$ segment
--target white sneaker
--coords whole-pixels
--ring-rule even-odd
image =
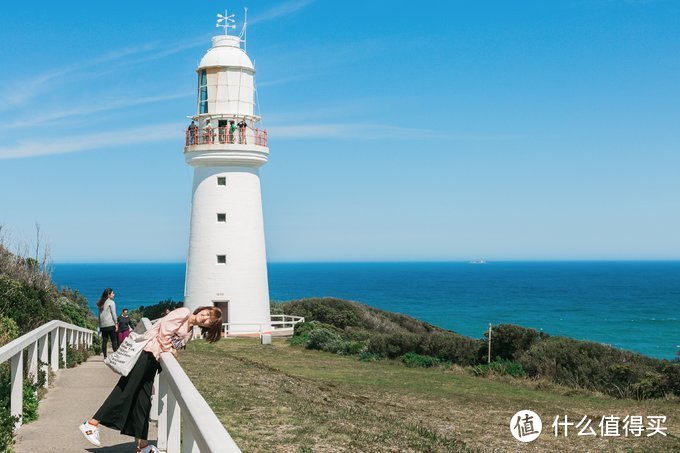
[[[97,447],[101,447],[99,428],[93,425],[87,421],[79,426],[80,431],[89,442]]]
[[[138,446],[136,452],[138,453],[159,453],[159,451],[156,446],[152,445],[153,444],[148,444],[147,446],[141,449]]]

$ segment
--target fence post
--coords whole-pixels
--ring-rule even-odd
[[[38,341],[38,347],[40,360],[41,364],[40,366],[41,370],[45,373],[44,387],[47,388],[49,384],[49,368],[48,345],[48,334],[44,334]]]
[[[163,451],[167,451],[168,441],[168,386],[166,377],[164,373],[157,373],[158,383],[158,409],[157,432],[157,447]]]
[[[488,334],[488,361],[489,365],[491,361],[491,343],[492,327],[491,323],[489,323]]]
[[[182,425],[182,453],[200,453],[190,428],[190,424],[185,421]]]
[[[50,332],[51,351],[50,364],[52,370],[56,372],[59,368],[59,328],[56,328]]]
[[[175,453],[180,451],[181,409],[171,389],[167,394],[167,429],[166,433],[167,443],[167,453]]]
[[[68,335],[68,331],[66,328],[62,328],[61,331],[61,339],[60,343],[61,349],[61,354],[64,364],[64,368],[67,368],[67,351]]]
[[[158,421],[159,405],[159,395],[158,391],[152,393],[151,401],[150,420],[154,421]],[[159,389],[159,379],[160,373],[156,373],[154,378],[153,389]]]
[[[18,416],[19,418],[14,427],[15,430],[19,428],[22,423],[23,407],[23,350],[21,350],[10,359],[11,363],[11,372],[10,376],[11,394],[10,398],[11,400],[11,416]]]
[[[33,384],[36,384],[38,381],[38,343],[39,342],[35,341],[27,348],[28,376]]]

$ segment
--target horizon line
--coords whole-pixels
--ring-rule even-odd
[[[480,264],[503,263],[582,263],[586,262],[595,263],[620,263],[643,262],[680,262],[680,258],[635,258],[617,259],[595,258],[586,258],[564,259],[554,258],[556,259],[513,259],[481,260],[484,263],[479,263],[480,260],[337,260],[297,260],[285,261],[281,260],[271,261],[267,261],[267,264],[383,264],[413,264],[442,263]],[[54,261],[52,265],[86,264],[91,265],[107,265],[114,264],[137,265],[160,264],[186,264],[186,261]]]

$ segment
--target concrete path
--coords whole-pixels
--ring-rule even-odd
[[[103,402],[115,385],[119,377],[104,364],[102,356],[97,356],[74,368],[59,370],[53,385],[40,403],[38,420],[21,427],[17,433],[15,447],[16,453],[55,452],[75,452],[126,453],[135,451],[134,439],[108,428],[101,427],[101,437],[102,447],[98,448],[87,442],[78,429],[79,424],[93,415]],[[155,444],[157,429],[152,421],[149,432],[150,442]]]

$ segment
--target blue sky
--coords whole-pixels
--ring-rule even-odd
[[[260,110],[270,137],[270,161],[261,171],[268,256],[271,261],[646,259],[680,259],[680,2],[607,0],[555,1],[468,1],[430,2],[285,0],[244,2],[13,2],[0,17],[0,222],[6,242],[30,244],[37,221],[56,262],[184,261],[187,248],[192,172],[182,159],[183,131],[195,109],[196,65],[217,32],[213,18],[227,6],[242,19],[242,7],[249,6],[248,53],[255,62]]]

